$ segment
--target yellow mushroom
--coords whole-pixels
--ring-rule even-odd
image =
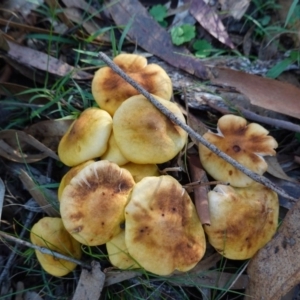
[[[58,147],[58,155],[62,162],[68,166],[76,166],[86,161],[99,157],[105,153],[112,128],[112,118],[107,112],[98,108],[90,108],[81,113],[78,119],[73,122],[69,129],[62,138]]]
[[[114,63],[119,66],[122,70],[134,80],[144,87],[148,92],[170,101],[172,94],[172,84],[171,80],[163,68],[156,64],[147,64],[147,59],[142,56],[134,54],[120,54],[113,59]],[[95,73],[92,83],[92,93],[95,100],[102,109],[106,110],[109,114],[113,116],[115,112],[122,103],[124,101],[130,97],[138,94],[138,91],[117,74],[109,67],[103,67]]]
[[[146,177],[136,184],[132,191],[130,200],[125,210],[125,242],[129,253],[134,259],[139,264],[148,271],[158,275],[168,275],[177,270],[185,272],[193,268],[200,260],[203,257],[206,247],[204,231],[200,222],[194,206],[189,196],[176,179],[167,175],[156,177]]]
[[[73,258],[80,259],[82,254],[81,247],[80,243],[71,236],[66,230],[63,225],[61,218],[44,217],[34,224],[31,230],[30,235],[30,239],[32,243],[38,246],[46,248],[60,253]],[[39,250],[35,250],[36,256],[42,267],[45,271],[54,276],[60,277],[66,275],[75,269],[76,263],[65,260],[57,258],[51,255],[41,253]]]
[[[276,231],[278,224],[279,203],[277,194],[261,184],[256,183],[246,188],[234,188],[230,186],[218,185],[213,190],[208,193],[210,218],[210,226],[204,227],[210,243],[218,252],[229,259],[242,260],[250,258],[272,238]]]
[[[113,129],[115,140],[121,152],[126,159],[137,164],[156,164],[166,162],[175,157],[183,148],[187,140],[187,134],[182,128],[175,124],[159,111],[142,95],[138,95],[130,98],[123,102],[116,112],[113,118]],[[179,107],[174,103],[162,99],[155,96],[158,101],[168,109],[179,119],[185,123],[185,119]]]
[[[268,131],[260,125],[255,123],[247,124],[247,121],[242,117],[231,115],[225,115],[218,120],[218,133],[206,132],[203,137],[216,146],[222,151],[250,170],[261,175],[266,171],[268,166],[263,157],[265,155],[275,155],[276,153],[274,149],[278,146],[277,142],[272,136],[268,136]],[[254,181],[249,177],[215,154],[202,144],[199,144],[199,153],[201,162],[204,168],[214,179],[230,183],[232,186],[243,187],[251,185]]]
[[[92,246],[105,244],[121,231],[120,225],[124,222],[124,208],[127,203],[129,195],[135,183],[131,174],[114,163],[105,160],[92,163],[81,170],[70,182],[63,191],[60,203],[60,211],[63,222],[66,229],[72,236],[82,244]]]

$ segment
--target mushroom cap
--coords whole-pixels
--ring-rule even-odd
[[[107,144],[112,128],[112,117],[105,111],[98,108],[88,108],[80,115],[78,119],[74,121],[59,143],[58,150],[58,155],[62,162],[68,166],[76,166],[88,160],[99,157],[106,152]]]
[[[125,158],[132,162],[139,164],[154,164],[163,163],[175,157],[183,148],[187,140],[187,133],[181,128],[170,120],[158,110],[142,95],[138,95],[130,98],[121,105],[116,112],[113,118],[113,130],[116,142]],[[168,109],[179,119],[185,123],[185,118],[177,105],[169,101],[167,101],[155,96],[158,101]]]
[[[147,65],[147,60],[145,57],[133,54],[120,54],[113,59],[114,63],[119,66],[122,70],[134,80],[146,89],[148,92],[170,101],[172,94],[172,84],[171,80],[163,68],[156,64],[151,64]],[[101,108],[113,115],[122,102],[132,96],[139,94],[139,92],[116,73],[109,67],[103,67],[96,72],[92,81],[92,93],[95,100]]]
[[[129,171],[133,177],[136,183],[140,181],[145,177],[154,176],[160,176],[159,170],[156,164],[137,164],[130,162],[126,164],[121,167]]]
[[[203,136],[204,138],[244,166],[252,171],[261,175],[267,170],[267,164],[262,156],[267,155],[276,155],[275,149],[278,145],[276,141],[272,136],[268,136],[268,131],[258,124],[252,123],[247,125],[247,121],[242,117],[231,115],[225,115],[218,120],[218,133],[207,132]],[[254,181],[249,177],[215,154],[202,144],[199,144],[199,153],[201,162],[204,168],[211,176],[217,180],[228,182],[233,186],[240,187],[245,187],[251,185]]]
[[[118,234],[121,230],[120,224],[124,223],[124,208],[127,203],[128,197],[135,183],[129,171],[122,169],[117,165],[108,161],[98,161],[87,166],[78,173],[70,182],[63,191],[60,203],[60,211],[63,222],[66,229],[74,238],[83,244],[91,246],[100,245],[104,244]]]
[[[140,268],[140,267],[131,257],[128,252],[127,247],[125,243],[125,230],[122,230],[121,232],[108,242],[106,243],[106,247],[109,257],[110,262],[116,267],[120,269],[127,269]]]
[[[128,163],[128,160],[124,157],[115,141],[114,135],[113,132],[112,132],[110,137],[108,141],[108,146],[106,151],[101,157],[102,160],[107,160],[115,163],[120,166],[124,165],[124,164]]]
[[[210,226],[204,227],[210,243],[219,253],[229,259],[242,260],[250,258],[272,238],[276,231],[278,223],[279,204],[277,194],[271,190],[260,184],[256,183],[246,188],[235,188],[223,185],[217,185],[214,189],[208,193],[210,217],[211,222]]]
[[[44,217],[34,224],[31,230],[30,235],[30,239],[33,244],[42,247],[52,250],[73,258],[80,259],[82,254],[81,247],[80,243],[73,238],[66,230],[63,225],[61,218]],[[46,272],[54,276],[60,277],[65,275],[69,273],[75,269],[76,265],[75,263],[61,259],[56,258],[51,255],[44,254],[37,250],[35,250],[36,256],[42,267]]]
[[[61,196],[64,189],[69,183],[73,177],[79,173],[84,167],[96,161],[92,160],[89,160],[77,166],[72,168],[65,174],[61,180],[58,190],[58,198],[59,202],[61,200]]]
[[[187,271],[194,267],[200,260],[203,257],[206,247],[204,231],[200,222],[194,206],[189,196],[176,179],[170,176],[166,175],[157,177],[146,177],[136,184],[132,191],[131,197],[129,202],[125,209],[126,226],[125,229],[125,241],[128,251],[137,263],[147,270],[158,275],[170,275],[174,270]]]

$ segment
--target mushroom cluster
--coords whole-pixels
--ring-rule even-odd
[[[246,259],[251,257],[270,240],[276,229],[279,209],[277,195],[266,187],[256,183],[202,145],[199,145],[200,160],[208,173],[217,180],[230,182],[230,186],[218,185],[208,194],[211,225],[202,226],[191,198],[179,182],[169,175],[160,175],[157,165],[171,160],[181,151],[187,142],[188,135],[183,129],[171,121],[159,111],[144,97],[108,67],[103,67],[96,73],[92,82],[92,93],[99,107],[88,108],[75,120],[61,140],[58,147],[58,154],[63,163],[71,168],[62,179],[58,192],[61,218],[46,218],[33,226],[31,233],[31,239],[33,243],[80,259],[82,245],[94,246],[105,245],[111,264],[121,269],[142,268],[157,275],[168,275],[176,270],[186,272],[195,266],[202,258],[206,249],[205,232],[212,246],[224,256],[233,259]],[[252,171],[263,174],[268,167],[262,155],[274,155],[277,144],[264,128],[257,124],[249,124],[242,118],[228,115],[221,118],[218,123],[218,133],[207,132],[204,136],[210,142]],[[137,55],[123,54],[116,57],[114,61],[119,67],[151,93],[157,100],[184,123],[185,118],[177,105],[170,101],[172,94],[171,80],[162,68],[154,64],[148,64],[145,58]],[[46,271],[55,276],[62,276],[73,270],[76,265],[44,256],[36,250],[38,259]]]
[[[279,204],[277,194],[266,187],[253,181],[253,180],[230,164],[219,157],[206,147],[202,143],[199,147],[199,154],[201,162],[204,168],[214,179],[229,183],[229,186],[219,184],[213,190],[208,193],[209,208],[211,224],[204,227],[210,243],[217,251],[227,258],[244,260],[250,258],[271,239],[276,231],[278,223]],[[248,124],[244,118],[232,115],[225,115],[219,119],[218,124],[217,133],[209,132],[205,133],[203,137],[234,159],[247,168],[261,175],[267,170],[267,164],[262,156],[266,155],[275,155],[275,149],[278,145],[275,139],[268,135],[268,131],[258,124],[253,123]]]
[[[58,191],[60,205],[61,225],[70,238],[80,245],[97,246],[106,244],[107,250],[111,263],[120,269],[137,268],[141,267],[156,274],[167,275],[175,270],[186,271],[194,267],[204,254],[206,246],[204,231],[190,197],[177,180],[168,175],[160,176],[157,164],[164,163],[174,158],[183,148],[187,141],[187,133],[161,113],[143,96],[117,75],[108,67],[103,67],[96,73],[92,82],[92,93],[100,108],[95,107],[86,109],[72,124],[59,143],[58,154],[62,162],[71,168],[62,179]],[[154,64],[147,65],[147,60],[142,56],[126,54],[115,57],[114,62],[130,76],[139,83],[180,120],[185,123],[185,118],[177,105],[170,101],[172,94],[172,84],[170,78],[162,68]],[[66,273],[52,273],[56,276],[62,276]],[[32,237],[32,243],[37,241]],[[74,268],[68,267],[69,272]]]

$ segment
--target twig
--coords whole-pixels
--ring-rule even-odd
[[[251,179],[264,185],[277,193],[283,197],[293,201],[299,200],[289,195],[282,189],[266,178],[258,174],[253,172],[246,168],[216,147],[216,146],[210,143],[204,138],[198,134],[191,128],[180,120],[165,107],[159,102],[148,92],[140,85],[137,83],[130,77],[124,73],[122,69],[115,64],[106,54],[100,52],[99,55],[102,60],[115,72],[121,77],[135,88],[139,92],[144,96],[162,113],[166,116],[173,122],[179,126],[183,129],[192,137],[196,140],[201,143],[217,155],[251,178]]]
[[[38,246],[28,242],[22,240],[0,231],[0,236],[7,240],[12,241],[21,245],[32,248],[41,252],[41,253],[51,255],[56,258],[65,260],[70,261],[87,269],[90,270],[92,269],[90,265],[84,263],[79,260],[73,258],[43,247]]]
[[[244,117],[252,120],[257,122],[261,122],[272,126],[277,127],[295,132],[300,132],[300,126],[287,121],[275,119],[273,118],[262,116],[238,106],[238,110],[244,115]]]
[[[295,132],[300,132],[300,126],[296,124],[287,121],[281,120],[276,119],[259,115],[242,107],[238,105],[236,107],[239,113],[241,113],[244,117],[253,121],[270,125],[274,127],[278,127],[284,129]],[[223,108],[213,104],[205,97],[201,97],[201,99],[205,101],[207,105],[223,114],[223,115],[230,114],[238,114],[227,109]]]

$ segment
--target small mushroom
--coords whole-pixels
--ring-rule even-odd
[[[80,243],[73,238],[66,230],[63,225],[61,218],[44,217],[34,224],[31,230],[30,235],[30,239],[33,244],[42,247],[58,252],[67,256],[72,257],[76,259],[80,259],[82,254],[81,247]],[[60,259],[48,254],[42,254],[39,250],[35,250],[36,256],[42,267],[45,271],[54,276],[60,277],[66,275],[75,269],[76,265],[75,263],[66,260]]]
[[[107,147],[107,143],[111,133],[112,127],[112,117],[105,111],[98,108],[89,108],[82,112],[82,113],[78,119],[74,121],[59,143],[58,152],[59,157],[64,164],[72,167],[80,164],[88,160],[100,157],[101,155],[105,153]]]
[[[130,98],[121,105],[116,112],[113,118],[113,129],[115,140],[121,152],[126,159],[137,164],[156,164],[166,162],[175,157],[183,148],[187,140],[187,133],[180,127],[171,121],[151,104],[143,95],[138,95]],[[158,101],[168,109],[179,119],[185,123],[185,119],[181,111],[176,104],[162,99],[155,96]]]
[[[93,160],[89,160],[77,166],[72,168],[65,174],[61,180],[58,190],[58,200],[60,201],[62,193],[64,189],[69,183],[74,176],[80,172],[83,168],[92,163],[96,161]]]
[[[140,181],[145,177],[154,176],[160,176],[159,170],[156,164],[137,164],[130,162],[126,164],[121,167],[129,171],[133,177],[136,183]]]
[[[147,65],[147,59],[143,56],[132,54],[120,54],[114,58],[113,62],[117,65],[134,80],[145,88],[148,92],[170,101],[172,94],[172,84],[171,80],[163,68],[156,64],[151,64]],[[95,73],[92,83],[92,93],[95,100],[101,108],[113,115],[122,102],[132,96],[139,94],[139,92],[117,74],[109,67],[103,67]]]
[[[112,132],[108,142],[108,146],[106,151],[101,157],[102,160],[107,160],[115,163],[120,166],[124,165],[124,164],[128,163],[128,160],[124,157],[115,141],[114,135],[113,132]]]
[[[125,212],[126,223],[125,230],[125,242],[129,253],[135,261],[148,271],[158,275],[170,275],[174,270],[187,271],[193,268],[200,260],[204,254],[206,246],[204,231],[197,215],[196,210],[188,194],[182,187],[178,181],[169,175],[155,177],[146,177],[136,184],[132,191],[129,203],[126,207]]]
[[[252,257],[256,252],[270,241],[276,231],[278,224],[279,203],[277,194],[271,190],[260,184],[256,183],[246,188],[234,188],[230,186],[222,185],[217,185],[213,190],[208,193],[209,201],[209,206],[211,225],[204,227],[210,243],[218,252],[227,258],[238,260],[244,260]]]
[[[140,268],[136,261],[134,261],[128,252],[127,247],[125,243],[125,230],[122,230],[121,232],[108,242],[106,243],[106,247],[108,254],[110,262],[116,267],[120,269],[127,269]]]
[[[276,153],[274,149],[276,149],[278,145],[276,141],[272,136],[268,136],[268,131],[258,124],[252,123],[247,125],[247,121],[242,117],[231,115],[225,115],[218,120],[218,133],[207,132],[202,136],[207,140],[228,155],[250,170],[261,175],[266,171],[268,166],[263,157],[265,155],[275,155]],[[201,162],[204,168],[214,179],[230,183],[232,186],[241,187],[245,187],[251,185],[254,181],[249,177],[215,154],[202,144],[199,144],[199,153]]]
[[[72,236],[82,244],[92,246],[105,244],[121,231],[120,224],[124,223],[124,208],[127,203],[129,195],[135,183],[129,171],[121,168],[116,164],[105,160],[92,163],[81,170],[70,182],[63,191],[60,203],[60,211],[63,222],[66,229]]]

